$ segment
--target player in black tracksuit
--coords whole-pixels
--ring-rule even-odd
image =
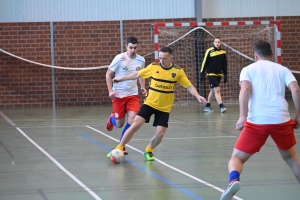
[[[206,52],[203,60],[200,72],[201,72],[200,81],[203,82],[205,78],[205,74],[207,76],[209,81],[210,87],[210,92],[208,96],[208,102],[204,110],[205,112],[209,112],[213,110],[211,108],[210,106],[214,95],[219,105],[221,112],[223,113],[227,110],[223,104],[219,86],[222,75],[223,73],[224,77],[224,83],[228,82],[227,81],[227,65],[226,52],[223,50],[221,48],[222,43],[220,38],[215,38],[213,42],[213,47],[209,48]]]

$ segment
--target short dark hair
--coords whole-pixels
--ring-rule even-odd
[[[126,45],[128,45],[130,43],[134,44],[138,44],[138,41],[136,37],[132,36],[130,37],[126,40]]]
[[[170,47],[166,46],[162,47],[159,51],[160,52],[165,52],[163,53],[169,52],[167,53],[172,54],[172,49]]]
[[[215,37],[213,40],[214,43],[215,39],[220,39],[218,40],[222,41],[220,37]]]
[[[254,48],[254,53],[258,55],[259,57],[264,58],[272,56],[272,49],[270,43],[266,41],[262,40],[258,40],[254,43],[253,50]]]

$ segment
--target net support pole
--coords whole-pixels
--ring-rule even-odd
[[[151,38],[153,38],[153,34],[154,26],[152,23],[150,29]],[[155,41],[151,40],[151,45],[154,49],[154,42]],[[152,60],[155,60],[154,54],[152,54]]]
[[[195,14],[196,19],[198,22],[202,21],[202,0],[194,0]]]
[[[274,32],[275,33],[273,33],[275,37],[273,37],[277,39],[277,32],[276,28],[278,27],[275,27]],[[278,62],[278,60],[277,55],[278,57],[277,51],[274,52],[275,57],[275,61]],[[275,49],[277,49],[277,40],[274,41],[275,45],[274,43]],[[274,16],[274,21],[276,21],[276,16]]]
[[[50,22],[50,35],[51,41],[50,39],[51,53],[51,65],[54,66],[54,29],[53,22]],[[56,104],[55,98],[56,94],[55,96],[55,68],[52,68],[52,103],[54,108]]]
[[[200,39],[203,38],[204,32],[202,29],[197,29],[196,32],[196,37],[197,39],[195,41],[195,60],[196,72],[195,70],[197,83],[195,86],[200,95],[204,96],[208,96],[206,94],[206,83],[204,80],[203,84],[200,84],[200,80],[201,74],[200,72],[203,60],[204,54],[201,54],[201,52],[205,52],[204,42]]]
[[[120,20],[120,49],[121,47],[120,52],[122,53],[124,51],[123,38],[123,22],[124,21]]]

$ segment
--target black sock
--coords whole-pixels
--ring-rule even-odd
[[[206,106],[206,107],[210,107],[211,103],[207,103]]]
[[[222,108],[224,106],[222,102],[220,105],[219,103],[219,107]]]

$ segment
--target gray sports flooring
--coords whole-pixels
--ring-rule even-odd
[[[156,130],[151,123],[143,126],[134,136],[127,147],[129,154],[122,164],[113,164],[105,155],[116,146],[122,129],[115,128],[111,133],[106,130],[106,121],[111,111],[111,105],[101,106],[42,108],[22,108],[0,109],[0,200],[87,200],[92,199],[115,200],[188,200],[192,199],[215,200],[219,199],[222,192],[227,187],[228,181],[227,165],[235,142],[239,133],[235,128],[235,124],[238,117],[238,105],[232,104],[226,105],[228,109],[227,113],[221,114],[217,105],[213,104],[214,113],[204,113],[202,105],[196,105],[174,106],[170,116],[169,127],[164,139],[154,152],[157,161],[147,163],[141,154]],[[260,152],[255,155],[246,163],[241,178],[242,187],[235,199],[254,200],[291,200],[300,199],[300,190],[299,185],[289,168],[281,158],[273,141],[269,139]],[[296,130],[295,134],[298,141],[300,137],[300,130]],[[296,148],[300,153],[300,147],[298,143]],[[290,112],[294,113],[292,105]]]

